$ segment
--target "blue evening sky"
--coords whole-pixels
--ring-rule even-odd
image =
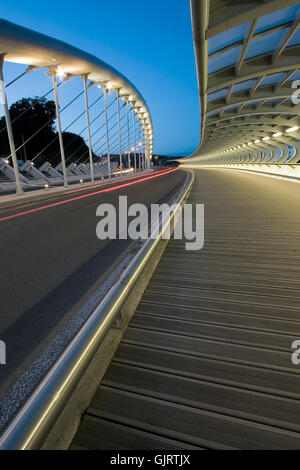
[[[2,0],[0,8],[0,17],[37,31],[65,41],[97,56],[124,74],[138,89],[144,97],[151,111],[154,127],[154,152],[167,155],[187,155],[194,151],[198,144],[200,131],[199,118],[199,105],[189,5],[189,0],[65,0],[53,2],[30,0]],[[18,99],[22,90],[21,80],[15,85],[15,95],[10,91],[12,100]],[[35,94],[40,96],[38,78],[34,78],[32,73],[31,80],[35,80]]]

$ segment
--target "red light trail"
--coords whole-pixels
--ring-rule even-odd
[[[65,204],[78,200],[90,197],[99,194],[116,190],[146,181],[168,174],[178,170],[178,168],[169,170],[165,170],[157,172],[153,175],[138,179],[139,180],[132,181],[112,187],[103,189],[90,193],[84,195],[78,196],[68,199],[36,208],[28,210],[0,218],[0,222],[1,222],[22,216],[30,214]],[[90,189],[91,187],[87,188],[82,188],[78,190],[70,191],[73,192],[81,191],[85,189]]]

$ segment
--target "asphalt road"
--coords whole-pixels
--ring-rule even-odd
[[[106,202],[117,205],[119,195],[128,195],[128,205],[140,201],[148,206],[152,203],[168,201],[171,195],[178,189],[185,179],[185,172],[178,170],[168,174],[126,186],[124,181],[88,189],[70,190],[68,194],[49,199],[40,203],[30,203],[18,208],[0,211],[0,235],[1,257],[0,286],[0,339],[5,341],[7,349],[7,364],[0,367],[0,399],[27,369],[98,287],[131,247],[132,242],[128,240],[100,241],[96,236],[96,209],[100,203]],[[110,192],[98,192],[105,188],[109,188],[124,185]]]

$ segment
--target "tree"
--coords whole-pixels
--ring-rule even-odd
[[[35,98],[24,98],[11,105],[10,109],[10,113],[16,149],[29,139],[33,134],[38,133],[25,144],[25,148],[27,159],[31,159],[41,150],[41,146],[45,142],[49,142],[55,135],[54,127],[55,119],[55,103],[52,101],[48,101],[44,98]],[[0,143],[1,153],[5,156],[10,154],[8,139],[4,117],[0,118],[0,129],[5,127],[4,131],[0,133]],[[17,152],[18,160],[24,160],[25,155],[23,147]]]
[[[35,159],[35,163],[38,167],[47,160],[53,165],[58,164],[61,159],[58,135],[55,128],[55,124],[56,114],[54,101],[49,101],[44,98],[32,97],[34,98],[24,98],[11,105],[10,109],[10,113],[16,149],[25,144],[17,153],[18,160],[30,160]],[[63,139],[66,159],[68,163],[87,160],[89,156],[88,152],[88,148],[83,138],[73,133],[63,132]],[[7,157],[10,153],[9,143],[6,128],[5,117],[0,117],[0,156]],[[97,158],[94,154],[92,158]]]

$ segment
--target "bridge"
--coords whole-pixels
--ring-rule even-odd
[[[0,212],[2,264],[8,268],[1,274],[1,320],[0,339],[5,342],[10,361],[0,367],[1,380],[0,449],[179,450],[300,449],[300,382],[297,350],[300,344],[299,274],[300,130],[298,88],[300,61],[300,3],[293,1],[269,0],[240,3],[221,0],[191,0],[191,14],[201,110],[200,145],[190,157],[180,159],[180,167],[151,167],[154,134],[149,109],[141,95],[125,77],[100,60],[66,44],[2,20],[0,26],[2,96],[9,149],[0,166],[5,178],[0,186]],[[35,160],[17,161],[27,142],[15,143],[14,124],[6,93],[18,81],[45,70],[50,74],[60,155],[55,167],[46,159],[39,168]],[[95,215],[100,202],[117,206],[119,196],[127,195],[129,204],[142,203],[148,208],[153,204],[168,203],[176,208],[155,221],[151,237],[141,239],[96,240]],[[84,132],[85,152],[78,166],[69,156],[60,115],[74,97],[61,106],[62,91],[80,79],[84,107],[78,112],[86,121]],[[180,239],[165,239],[167,229],[176,230],[179,212],[188,204],[204,204],[204,244],[201,250],[186,250],[187,233]],[[100,158],[96,139],[91,129],[92,93],[101,109],[101,119],[97,124],[105,150]],[[5,83],[5,62],[24,63],[27,68],[10,83]]]

